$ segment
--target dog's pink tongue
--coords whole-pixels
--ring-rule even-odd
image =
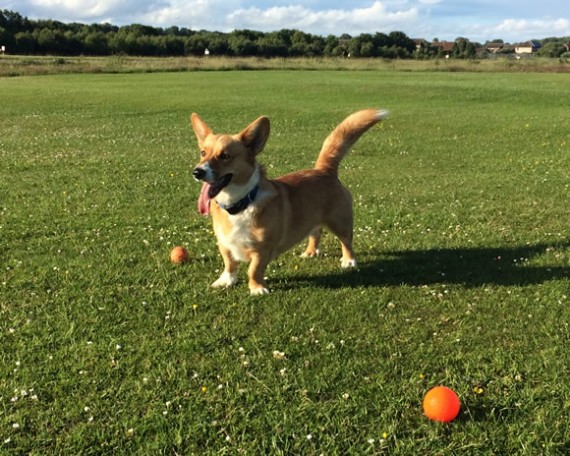
[[[200,193],[198,201],[198,210],[201,215],[208,216],[210,209],[210,199],[208,196],[208,192],[211,185],[207,183],[203,183]]]

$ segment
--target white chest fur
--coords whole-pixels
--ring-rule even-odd
[[[224,233],[223,227],[217,227],[215,231],[219,244],[229,250],[235,260],[242,261],[249,261],[248,251],[253,246],[254,240],[252,234],[252,229],[254,204],[242,212],[236,215],[229,215],[232,226],[228,233]]]

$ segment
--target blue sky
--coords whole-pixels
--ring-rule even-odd
[[[570,11],[562,0],[519,0],[515,1],[469,0],[387,0],[383,1],[367,0],[346,1],[330,0],[255,0],[251,1],[229,0],[4,0],[0,8],[16,11],[32,19],[51,19],[67,22],[79,22],[86,23],[109,22],[115,25],[125,25],[136,23],[163,27],[176,26],[227,32],[237,29],[252,29],[266,32],[288,28],[321,35],[348,33],[354,35],[379,32],[402,31],[412,38],[452,40],[460,36],[468,38],[473,41],[484,41],[500,38],[508,42],[517,42],[537,38],[570,36]]]

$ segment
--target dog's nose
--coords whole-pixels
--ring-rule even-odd
[[[198,180],[202,180],[204,179],[206,175],[206,171],[204,169],[200,168],[195,168],[192,173],[195,179]]]

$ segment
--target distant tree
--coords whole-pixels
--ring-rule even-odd
[[[109,46],[108,35],[100,31],[94,31],[87,34],[84,39],[84,49],[87,54],[92,55],[100,56],[109,54]]]
[[[101,32],[105,34],[115,33],[119,31],[119,27],[113,25],[108,23],[101,23],[99,24],[95,23],[95,24],[88,25],[89,31],[96,32]]]
[[[559,58],[563,54],[566,52],[566,48],[563,43],[559,42],[549,41],[541,47],[537,54],[537,55],[545,57],[555,58]]]
[[[256,43],[257,47],[257,55],[265,57],[287,57],[289,54],[289,44],[287,39],[282,32],[274,32],[265,35],[257,39]]]
[[[323,51],[324,55],[329,57],[331,56],[335,56],[339,55],[337,51],[339,47],[339,40],[335,35],[329,34],[324,40],[324,46]]]
[[[179,37],[172,34],[167,35],[154,37],[157,52],[159,56],[167,56],[171,57],[176,56],[180,56],[184,55],[185,48],[185,44],[183,40],[183,37]]]
[[[208,48],[213,55],[227,55],[230,53],[227,35],[219,32],[216,32],[211,35],[208,45]]]
[[[164,34],[168,35],[179,36],[180,34],[180,28],[177,26],[172,26],[170,27],[169,27],[164,30]]]
[[[125,31],[129,34],[131,34],[138,37],[143,36],[159,36],[164,34],[163,30],[161,29],[141,24],[131,24],[120,28]]]
[[[404,32],[398,31],[390,32],[388,36],[390,40],[392,45],[396,47],[406,51],[402,56],[406,56],[410,57],[415,50],[415,45],[414,41],[407,36]]]
[[[186,39],[184,43],[184,54],[189,55],[200,56],[204,55],[205,50],[210,48],[210,37],[208,32],[202,31],[194,34]]]
[[[2,45],[8,48],[12,47],[14,43],[13,35],[4,28],[4,27],[0,26],[0,45]]]
[[[64,37],[64,48],[61,53],[64,55],[80,55],[84,53],[84,43],[83,38],[80,34],[75,32],[71,30],[68,30],[63,33]]]
[[[37,41],[38,49],[41,53],[46,54],[64,55],[67,50],[67,44],[65,36],[59,29],[41,28],[37,36]]]
[[[378,49],[379,49],[385,46],[389,46],[393,43],[392,42],[390,38],[387,34],[377,32],[374,36],[373,39],[373,43],[376,50],[377,55],[378,53]]]
[[[35,54],[38,50],[37,46],[37,42],[32,32],[19,32],[15,34],[15,42],[14,44],[15,48],[12,52],[20,54]]]
[[[476,54],[476,49],[474,45],[466,38],[458,37],[455,41],[451,54],[453,57],[462,59],[467,58],[473,58]]]
[[[23,31],[27,30],[28,20],[22,17],[19,13],[7,10],[0,10],[0,26],[7,30],[9,32],[14,34]]]
[[[263,34],[249,30],[237,30],[229,34],[228,40],[229,48],[232,54],[236,56],[254,56],[258,55],[258,46],[257,41]]]
[[[319,56],[324,54],[325,50],[325,39],[321,37],[313,35],[297,30],[292,30],[289,36],[289,55],[294,56]]]

